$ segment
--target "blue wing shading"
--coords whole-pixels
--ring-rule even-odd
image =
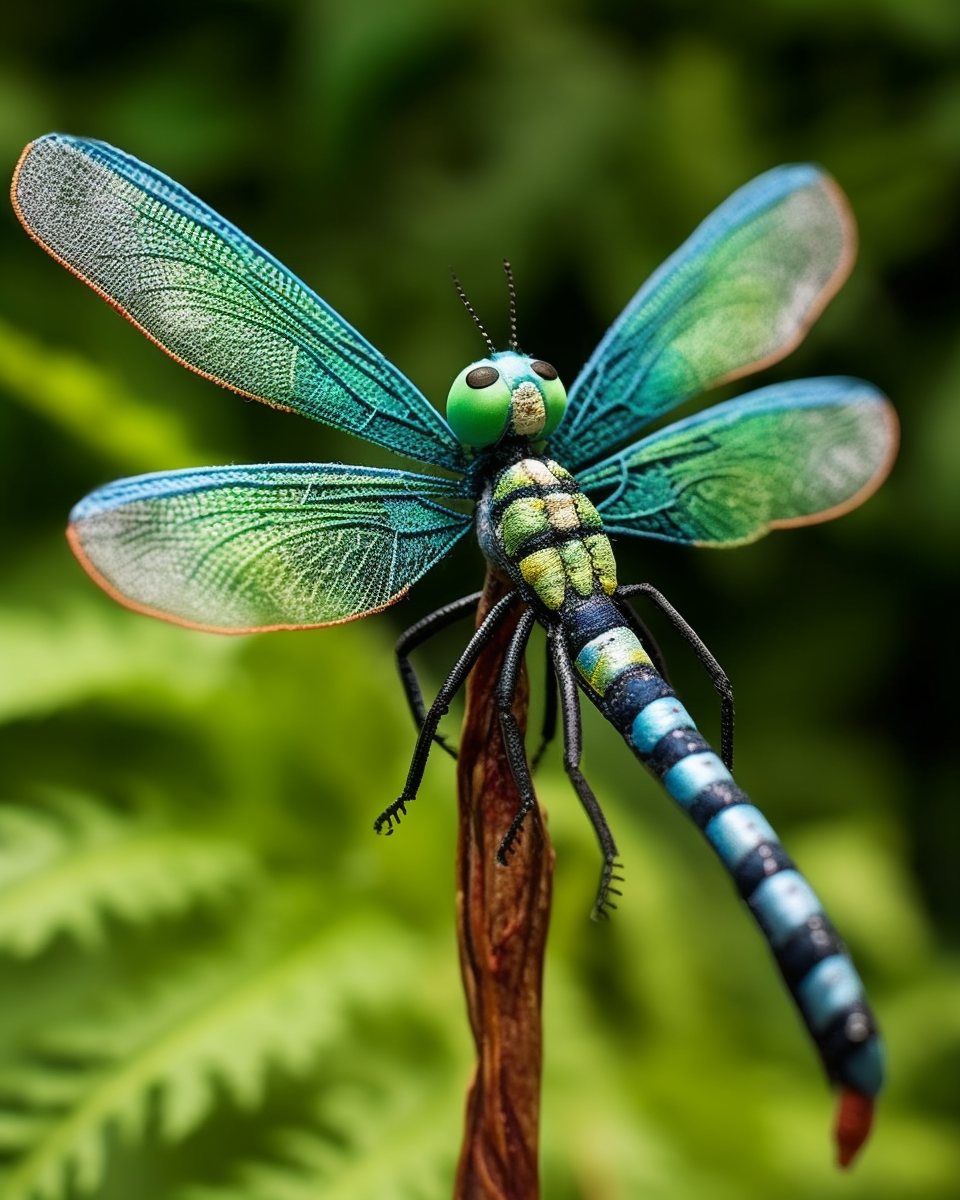
[[[13,180],[12,197],[16,213],[31,236],[183,365],[243,395],[302,414],[391,449],[411,459],[462,472],[467,467],[463,449],[448,425],[417,388],[316,294],[233,225],[165,175],[107,144],[53,133],[30,144],[24,152]]]
[[[192,469],[150,474],[114,482],[90,494],[73,509],[67,536],[78,558],[97,583],[127,607],[193,627],[228,633],[309,627],[342,622],[374,612],[398,600],[472,526],[471,516],[439,502],[458,498],[458,483],[401,471],[330,464],[283,464]]]
[[[607,494],[596,503],[608,533],[647,536],[675,542],[717,547],[748,543],[774,528],[824,521],[858,505],[881,484],[892,464],[898,446],[898,423],[894,409],[882,393],[864,381],[840,376],[780,383],[753,392],[666,427],[579,474],[584,492]]]
[[[807,164],[772,169],[739,189],[698,227],[691,237],[643,285],[605,335],[570,390],[567,412],[549,444],[549,453],[574,471],[632,437],[654,418],[708,387],[759,369],[786,355],[799,341],[847,276],[856,250],[853,218],[838,187],[822,170]]]

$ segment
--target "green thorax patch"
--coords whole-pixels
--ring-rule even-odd
[[[564,604],[569,588],[582,597],[598,588],[608,595],[616,590],[616,567],[598,510],[580,490],[574,477],[550,459],[526,458],[505,469],[496,482],[493,495],[495,517],[503,550],[515,572],[546,608],[556,611]]]

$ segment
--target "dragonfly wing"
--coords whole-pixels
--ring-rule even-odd
[[[30,235],[63,264],[90,285],[170,355],[193,370],[245,396],[297,412],[385,446],[412,459],[456,470],[465,469],[464,451],[449,426],[413,384],[308,287],[229,222],[169,178],[105,143],[55,134],[30,143],[19,162],[12,186],[13,207]]]
[[[884,395],[867,383],[852,378],[830,377],[773,384],[671,425],[580,474],[583,491],[606,494],[596,503],[608,532],[655,537],[669,541],[715,547],[748,543],[777,527],[815,523],[835,517],[864,501],[887,476],[898,446],[898,422],[893,408]]]
[[[644,284],[603,338],[571,389],[565,418],[550,442],[550,453],[573,470],[614,448],[658,416],[709,386],[755,371],[777,360],[793,349],[847,276],[855,254],[855,227],[843,194],[829,176],[812,165],[790,165],[771,170],[742,187],[705,220],[682,247]]]
[[[335,624],[377,611],[398,600],[471,526],[470,516],[437,502],[457,496],[456,483],[399,471],[330,464],[276,464],[239,467],[215,467],[155,473],[118,481],[92,492],[72,510],[68,538],[83,566],[104,589],[127,607],[185,625],[228,634]]]

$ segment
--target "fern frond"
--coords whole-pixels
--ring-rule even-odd
[[[195,1186],[182,1191],[178,1200],[318,1200],[417,1200],[448,1195],[463,1121],[463,1079],[447,1060],[443,1069],[427,1070],[422,1062],[397,1069],[397,1064],[383,1065],[374,1079],[346,1083],[323,1090],[314,1108],[315,1126],[284,1131],[275,1139],[278,1161],[246,1164],[240,1170],[237,1184],[223,1187]]]
[[[268,1069],[275,1066],[295,1075],[309,1070],[326,1048],[336,1047],[358,1008],[393,1008],[410,990],[416,956],[402,931],[378,921],[353,920],[284,954],[255,964],[241,954],[177,974],[175,984],[121,1013],[107,1014],[96,1022],[79,1023],[45,1039],[43,1049],[73,1069],[75,1102],[55,1114],[20,1160],[0,1178],[0,1200],[57,1200],[71,1179],[82,1192],[95,1188],[103,1178],[108,1133],[133,1141],[141,1137],[156,1100],[160,1135],[171,1142],[185,1137],[209,1114],[224,1091],[240,1106],[253,1107],[262,1100]],[[0,1094],[12,1094],[0,1079]]]
[[[239,845],[176,832],[153,825],[142,818],[122,816],[79,796],[60,796],[47,809],[7,805],[0,807],[0,950],[25,958],[36,954],[61,932],[89,947],[100,943],[104,937],[109,916],[138,925],[181,914],[199,905],[227,901],[252,882],[255,872],[252,856]]]
[[[49,1117],[41,1113],[13,1111],[0,1111],[0,1153],[7,1157],[20,1152],[39,1139],[46,1131],[50,1123]]]

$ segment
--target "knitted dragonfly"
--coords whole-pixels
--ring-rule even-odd
[[[320,298],[231,224],[166,176],[104,143],[54,134],[26,147],[11,188],[15,210],[31,236],[183,365],[247,397],[297,412],[446,471],[454,478],[340,464],[276,464],[179,470],[138,476],[100,487],[74,507],[67,536],[79,560],[100,587],[129,608],[196,628],[233,633],[329,625],[367,615],[394,603],[475,524],[485,557],[514,585],[482,622],[428,711],[406,656],[415,644],[474,605],[476,595],[449,605],[410,630],[397,647],[403,680],[420,732],[403,794],[375,822],[388,831],[416,795],[441,716],[498,624],[515,604],[523,607],[497,692],[505,743],[522,803],[497,855],[504,862],[534,800],[529,767],[510,704],[526,642],[536,621],[544,627],[561,708],[567,772],[597,832],[605,860],[596,911],[606,906],[617,850],[601,809],[580,771],[579,686],[704,833],[756,918],[832,1080],[843,1087],[839,1123],[841,1161],[849,1161],[865,1133],[882,1077],[882,1048],[861,982],[821,903],[732,775],[732,696],[724,673],[675,610],[650,585],[619,586],[608,534],[628,534],[704,546],[743,545],[774,528],[822,521],[855,507],[881,483],[895,455],[898,425],[890,403],[871,384],[839,376],[770,385],[664,427],[618,450],[648,424],[704,388],[757,370],[790,352],[841,284],[855,255],[853,221],[838,186],[817,167],[796,164],[768,171],[730,196],[632,298],[566,394],[555,368],[512,347],[464,367],[450,388],[445,421],[419,390]],[[723,701],[722,755],[713,752],[663,677],[656,650],[626,600],[645,594],[679,627],[710,672]]]

